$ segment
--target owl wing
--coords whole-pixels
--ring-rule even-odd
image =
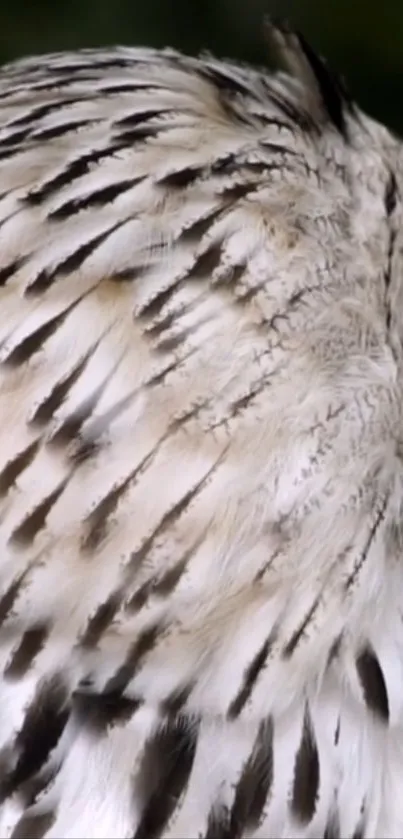
[[[396,351],[389,297],[399,207],[395,139],[358,111],[321,60],[292,32],[270,30],[289,71],[274,74],[173,52],[121,48],[58,54],[16,62],[0,72],[0,765],[1,835],[5,837],[132,837],[150,839],[401,835],[398,788],[403,773],[401,575],[400,571],[402,468],[396,452],[401,420]]]

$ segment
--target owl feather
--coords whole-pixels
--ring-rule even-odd
[[[402,836],[403,730],[403,407],[402,156],[400,140],[358,108],[338,79],[297,32],[269,24],[267,33],[281,60],[277,72],[164,50],[117,47],[31,57],[0,69],[0,831],[2,837],[166,839],[334,839]]]

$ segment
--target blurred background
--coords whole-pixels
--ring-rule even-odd
[[[217,55],[261,64],[267,62],[267,48],[263,37],[262,18],[267,13],[286,18],[301,29],[310,41],[347,80],[351,91],[365,109],[403,134],[403,0],[276,0],[66,0],[3,0],[0,4],[0,63],[25,55],[68,48],[121,43],[134,45],[171,46],[192,54],[207,49]]]

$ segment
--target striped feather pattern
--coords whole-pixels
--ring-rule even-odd
[[[168,51],[119,48],[33,57],[0,70],[0,835],[4,837],[124,837],[138,839],[242,839],[400,836],[403,826],[399,789],[403,780],[402,410],[401,143],[357,108],[336,78],[299,35],[271,27],[270,36],[284,63],[278,74]]]

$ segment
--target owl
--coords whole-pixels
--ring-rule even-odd
[[[277,72],[164,50],[119,47],[59,53],[10,63],[0,71],[0,834],[1,838],[98,839],[378,839],[403,835],[403,730],[403,154],[400,139],[359,109],[340,81],[297,31],[268,23],[267,32],[278,59]]]

